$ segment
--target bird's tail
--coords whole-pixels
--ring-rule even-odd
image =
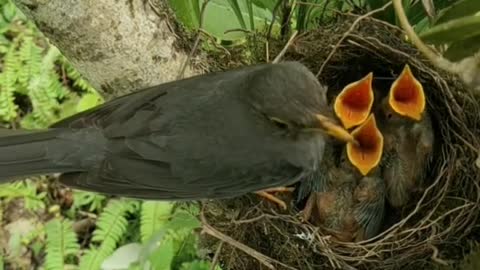
[[[103,154],[101,150],[105,144],[105,140],[102,135],[98,130],[90,129],[81,129],[77,130],[63,129],[51,129],[43,131],[9,130],[7,129],[0,129],[0,183],[18,179],[21,177],[54,173],[58,173],[74,171],[83,171],[97,163]]]

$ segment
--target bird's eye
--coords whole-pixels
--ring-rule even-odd
[[[271,121],[280,129],[287,129],[289,128],[289,124],[286,122],[274,117],[270,117]]]
[[[390,112],[391,113],[387,113],[387,119],[391,119],[393,116],[394,115]]]

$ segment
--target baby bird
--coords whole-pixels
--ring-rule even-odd
[[[383,222],[385,199],[384,181],[379,176],[362,176],[354,166],[348,162],[345,151],[340,158],[339,163],[330,168],[328,175],[328,184],[323,192],[312,192],[308,200],[303,213],[303,220],[312,220],[313,224],[323,227],[327,233],[331,234],[340,241],[348,242],[365,240],[375,236],[379,233]]]
[[[380,129],[384,136],[384,155],[382,172],[382,176],[386,182],[386,192],[389,203],[395,208],[399,208],[405,205],[408,201],[410,197],[410,193],[419,185],[423,177],[432,155],[434,140],[431,118],[425,109],[426,105],[426,101],[423,87],[420,83],[413,75],[408,65],[406,65],[403,71],[391,86],[388,96],[382,101],[376,113],[380,124]]]

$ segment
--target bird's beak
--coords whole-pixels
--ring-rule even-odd
[[[381,159],[383,150],[384,140],[383,136],[377,126],[374,115],[372,113],[364,123],[355,129],[352,133],[352,135],[357,142],[358,140],[358,145],[347,143],[347,156],[351,163],[365,176],[374,168],[378,165]]]
[[[406,65],[399,77],[395,80],[390,89],[389,95],[388,99],[389,105],[394,111],[400,115],[405,116],[418,121],[421,120],[423,112],[424,112],[426,103],[425,98],[423,87],[419,81],[414,77],[408,65]]]
[[[337,116],[343,124],[345,128],[349,129],[355,126],[362,124],[368,117],[374,101],[374,95],[372,85],[373,72],[369,74],[360,80],[349,84],[339,93],[334,102],[334,110]]]
[[[319,122],[319,124],[320,128],[324,130],[326,133],[335,138],[341,141],[350,143],[356,145],[358,144],[354,137],[344,128],[335,123],[325,116],[317,113],[316,117]]]

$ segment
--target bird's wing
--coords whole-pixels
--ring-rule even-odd
[[[375,236],[380,232],[383,221],[385,214],[385,206],[384,185],[383,180],[379,179],[375,191],[377,194],[374,200],[360,202],[354,209],[354,213],[356,218],[361,226],[364,229],[366,240]]]
[[[230,70],[225,72],[213,72],[208,74],[195,76],[181,80],[169,82],[139,90],[117,98],[105,103],[57,122],[50,127],[57,128],[80,128],[88,126],[96,126],[102,128],[124,121],[128,119],[137,112],[150,111],[157,109],[158,104],[157,100],[171,91],[186,90],[193,95],[197,95],[201,92],[216,88],[220,81],[221,82],[232,80],[245,80],[245,76],[247,76],[256,70],[269,67],[269,65],[262,65],[252,66]]]
[[[226,198],[245,194],[257,190],[255,187],[262,185],[266,187],[274,187],[278,181],[289,182],[294,182],[304,175],[301,170],[296,170],[289,165],[272,168],[264,167],[254,168],[241,174],[232,173],[230,176],[223,171],[212,175],[208,179],[196,178],[194,182],[187,182],[183,179],[172,176],[169,165],[156,162],[146,162],[142,160],[135,161],[130,159],[118,159],[110,161],[100,169],[83,173],[67,173],[60,176],[60,181],[69,186],[80,189],[141,199],[170,200],[192,200],[210,198]],[[264,175],[259,179],[257,175]],[[280,178],[290,177],[288,180]]]

